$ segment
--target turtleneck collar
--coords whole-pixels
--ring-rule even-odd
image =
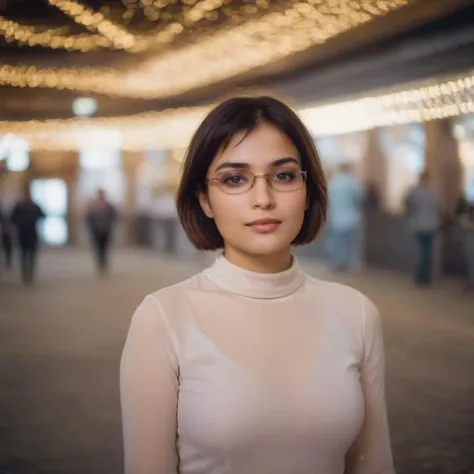
[[[259,273],[247,270],[231,263],[223,255],[219,255],[213,265],[204,271],[205,276],[213,283],[223,289],[239,295],[252,298],[269,299],[283,297],[295,292],[304,282],[305,276],[294,256],[290,268],[282,272],[274,273]]]

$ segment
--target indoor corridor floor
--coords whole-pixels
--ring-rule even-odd
[[[104,278],[95,276],[90,255],[85,249],[48,251],[40,257],[37,283],[29,289],[19,284],[17,275],[3,272],[0,278],[0,474],[120,474],[122,470],[122,450],[118,384],[119,359],[133,310],[146,293],[178,281],[198,271],[206,263],[202,260],[183,261],[141,250],[125,250],[115,253],[111,275]],[[413,287],[408,276],[373,269],[362,275],[331,275],[324,267],[313,262],[302,261],[308,272],[322,278],[340,280],[365,292],[379,307],[383,316],[387,363],[386,388],[394,456],[398,474],[474,474],[474,295],[463,290],[461,281],[441,282],[433,289],[420,290]]]

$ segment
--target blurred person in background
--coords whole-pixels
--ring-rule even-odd
[[[364,207],[367,212],[372,213],[376,213],[380,210],[381,202],[381,198],[379,189],[376,183],[372,181],[367,181],[364,191]]]
[[[375,305],[357,290],[335,283],[315,279],[304,273],[292,251],[292,246],[312,243],[324,224],[327,205],[326,181],[312,137],[295,113],[283,103],[271,97],[241,97],[227,100],[211,111],[198,128],[187,151],[177,199],[178,215],[188,237],[197,249],[220,252],[212,266],[191,278],[146,296],[133,315],[121,360],[120,384],[126,473],[195,474],[343,474],[394,474],[384,394],[384,355],[381,319]]]
[[[25,186],[24,193],[25,198],[14,206],[10,219],[11,223],[15,228],[20,249],[21,261],[22,279],[25,284],[29,284],[33,283],[35,272],[38,247],[39,243],[38,230],[38,222],[45,217],[43,210],[35,203],[32,200],[29,186]]]
[[[436,234],[440,224],[438,199],[435,193],[430,187],[430,174],[426,171],[420,175],[418,183],[409,190],[405,204],[405,215],[408,220],[409,227],[416,240],[418,247],[418,260],[415,272],[415,281],[417,285],[424,286],[432,284],[433,274],[434,250]]]
[[[117,218],[117,213],[115,207],[109,202],[103,189],[97,190],[97,197],[89,204],[86,215],[86,220],[90,233],[98,270],[100,274],[105,274],[108,269],[108,265],[109,249],[112,241],[113,231]]]
[[[461,216],[465,213],[468,208],[469,204],[470,204],[464,193],[462,193],[457,201],[456,205],[456,209],[455,212],[456,218]]]
[[[13,233],[14,229],[10,219],[8,215],[4,215],[3,220],[1,224],[1,242],[5,260],[6,268],[11,269],[12,267],[13,240]]]
[[[363,214],[362,210],[364,198],[362,187],[353,170],[353,166],[349,162],[341,165],[338,172],[330,179],[328,187],[329,194],[328,217],[328,243],[330,262],[335,270],[359,270],[362,265],[362,250],[361,239]]]

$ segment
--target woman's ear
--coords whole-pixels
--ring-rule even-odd
[[[201,208],[206,216],[211,219],[213,218],[213,214],[212,209],[210,205],[208,194],[201,190],[199,191],[198,192],[198,197]]]

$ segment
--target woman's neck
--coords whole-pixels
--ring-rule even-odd
[[[262,255],[251,254],[236,249],[232,247],[226,246],[224,250],[224,256],[229,262],[246,270],[259,273],[278,273],[287,270],[292,265],[292,256],[290,248],[280,252]]]

